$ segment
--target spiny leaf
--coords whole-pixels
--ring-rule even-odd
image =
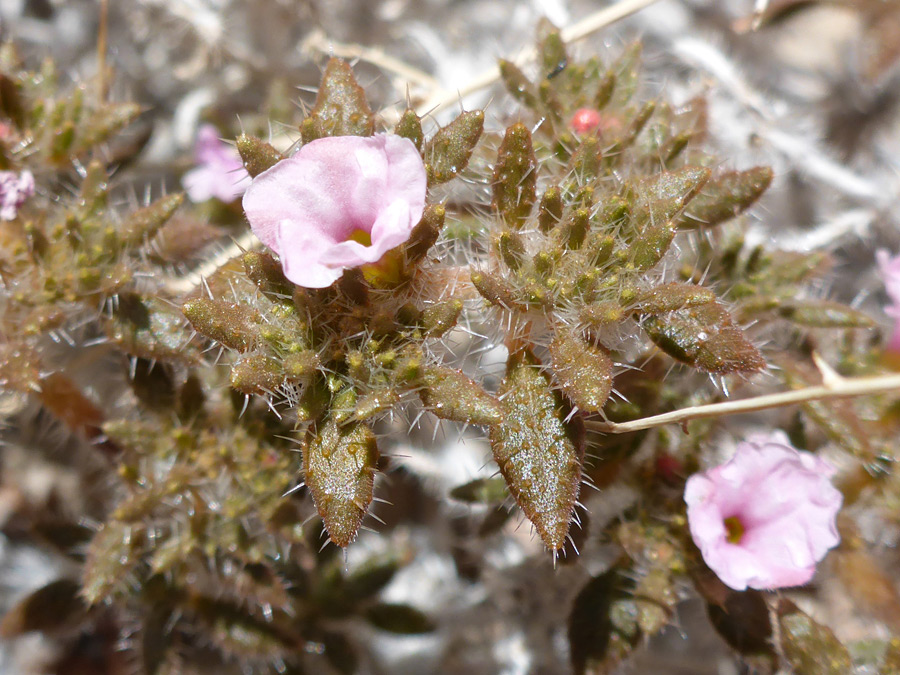
[[[565,44],[558,28],[546,19],[542,19],[538,26],[538,37],[539,41],[538,50],[543,71],[543,77],[552,79],[557,74],[569,63]]]
[[[141,404],[150,410],[166,413],[176,404],[176,389],[171,368],[166,364],[160,364],[141,358],[136,358],[132,364],[131,387]]]
[[[570,331],[561,328],[556,334],[550,345],[550,352],[557,381],[572,401],[581,409],[588,412],[599,412],[608,398],[613,385],[612,368],[612,360],[603,349],[588,344]]]
[[[425,146],[425,159],[429,185],[439,184],[449,181],[466,168],[472,153],[483,131],[484,119],[484,111],[477,110],[464,112],[448,125],[440,129]]]
[[[512,62],[500,59],[498,64],[502,80],[508,92],[517,100],[530,109],[535,110],[539,107],[536,91],[534,86],[518,66]]]
[[[711,174],[708,168],[697,167],[686,167],[679,170],[661,172],[642,180],[635,186],[632,211],[635,222],[640,231],[645,225],[666,223],[678,215],[708,181]]]
[[[374,626],[382,630],[401,635],[411,635],[428,633],[435,630],[435,625],[425,614],[414,608],[407,605],[384,603],[377,603],[366,610],[365,617]]]
[[[499,149],[493,176],[493,207],[508,226],[515,228],[521,227],[528,216],[536,199],[537,164],[532,145],[531,133],[523,123],[516,123],[508,128]]]
[[[457,298],[446,301],[432,304],[427,307],[422,314],[421,323],[427,337],[441,337],[449,330],[455,326],[463,308],[463,302]]]
[[[498,401],[475,382],[457,370],[441,366],[429,366],[424,369],[422,378],[424,387],[418,392],[424,405],[437,416],[445,419],[472,424],[497,424],[502,418],[501,406]]]
[[[198,357],[196,350],[188,345],[189,335],[184,319],[177,309],[160,299],[129,293],[119,293],[118,302],[112,317],[106,322],[105,329],[108,336],[129,354],[148,359],[173,360],[181,362],[194,362]]]
[[[539,228],[542,232],[546,233],[555,228],[557,224],[561,221],[564,207],[560,188],[557,186],[550,186],[544,191],[539,205],[538,220]]]
[[[564,422],[565,406],[558,394],[552,390],[548,376],[541,372],[539,362],[530,351],[524,350],[509,356],[506,376],[500,388],[503,422],[492,427],[490,435],[494,458],[514,498],[532,523],[546,546],[555,551],[564,546],[580,485],[583,451],[583,443],[578,418]]]
[[[668,140],[659,150],[659,155],[662,159],[662,162],[665,167],[671,167],[681,155],[693,138],[693,135],[689,132],[683,132]]]
[[[723,603],[707,603],[707,612],[714,629],[730,646],[742,655],[774,661],[775,656],[771,641],[773,632],[767,605],[763,594],[753,589],[742,592],[734,592],[729,589]]]
[[[282,159],[282,155],[270,144],[258,138],[242,133],[236,140],[237,149],[242,159],[244,167],[251,177],[255,177],[272,167]]]
[[[627,658],[640,641],[641,633],[637,623],[632,599],[633,585],[618,569],[613,569],[590,580],[581,590],[575,600],[568,621],[568,635],[572,665],[575,675],[599,675],[614,672],[617,665]]]
[[[651,269],[661,260],[668,250],[675,236],[675,229],[670,221],[663,220],[648,224],[632,243],[629,249],[631,260],[635,268],[642,271]]]
[[[89,546],[83,572],[82,585],[82,594],[90,605],[109,599],[111,595],[124,592],[128,585],[128,577],[140,561],[139,552],[143,539],[143,528],[111,520],[96,535]]]
[[[579,314],[579,318],[589,329],[598,330],[602,330],[625,319],[627,314],[622,308],[620,304],[615,302],[605,302],[594,305],[587,305],[581,308]]]
[[[446,212],[444,206],[440,204],[430,204],[425,209],[421,219],[412,232],[409,239],[404,246],[404,252],[407,263],[411,265],[421,260],[437,240],[443,226]]]
[[[633,584],[634,606],[634,618],[644,635],[652,635],[663,629],[673,617],[680,598],[677,588],[677,572],[683,569],[684,561],[680,547],[669,529],[663,525],[645,522],[627,521],[620,524],[615,531],[616,540],[633,563],[628,575]]]
[[[149,205],[134,212],[129,216],[120,228],[120,236],[122,244],[126,247],[136,246],[157,233],[162,226],[166,224],[185,199],[182,192],[162,197]]]
[[[284,276],[281,264],[269,253],[260,251],[250,251],[241,256],[246,276],[264,293],[272,298],[291,298],[295,286]]]
[[[508,286],[504,279],[494,272],[486,271],[472,271],[470,275],[471,282],[482,296],[489,302],[496,306],[524,311],[527,310],[527,305],[518,300],[512,289]]]
[[[852,664],[847,648],[841,644],[830,629],[814,621],[789,600],[783,599],[778,603],[777,612],[778,622],[780,629],[781,647],[786,659],[795,672],[813,675],[841,675],[851,672]]]
[[[223,229],[213,223],[186,218],[170,219],[164,226],[162,226],[153,239],[151,248],[147,251],[149,259],[158,265],[171,264],[179,264],[195,261],[202,256],[201,252],[204,247],[222,237]]]
[[[837,302],[821,300],[792,300],[781,304],[778,308],[778,313],[783,317],[799,325],[824,328],[864,328],[871,327],[875,324],[872,319],[863,313]]]
[[[79,155],[91,149],[95,146],[107,140],[113,135],[136,119],[141,111],[140,105],[132,103],[119,103],[115,104],[107,104],[95,111],[80,127],[80,131],[72,148],[73,154]]]
[[[590,207],[580,207],[568,211],[553,232],[554,240],[566,248],[573,250],[581,248],[590,227],[591,211]]]
[[[320,418],[325,413],[330,400],[330,396],[323,378],[320,373],[319,376],[312,377],[310,382],[303,388],[295,409],[296,414],[299,421],[311,422]]]
[[[600,174],[601,166],[601,151],[600,142],[596,136],[589,135],[582,138],[581,142],[572,155],[567,168],[576,184],[581,185],[591,184]]]
[[[227,347],[242,352],[247,351],[259,341],[260,324],[262,320],[258,312],[250,307],[208,298],[198,298],[184,303],[182,310],[185,316],[199,333]]]
[[[610,101],[616,86],[616,76],[614,72],[610,71],[604,75],[597,88],[597,91],[594,97],[593,108],[599,111],[606,107]]]
[[[63,371],[43,374],[37,383],[39,390],[39,399],[43,405],[70,428],[79,431],[89,438],[96,435],[97,429],[104,419],[104,413],[89,397],[85,395],[72,379]]]
[[[638,87],[642,54],[642,44],[636,41],[627,47],[613,65],[611,71],[615,77],[615,85],[610,103],[611,108],[621,108],[631,101]]]
[[[601,266],[607,262],[612,254],[616,243],[615,237],[599,232],[591,232],[583,249],[591,264],[595,268]]]
[[[303,466],[306,484],[309,488],[319,514],[322,518],[331,540],[339,546],[346,547],[353,540],[373,498],[374,475],[378,458],[375,436],[369,427],[361,423],[351,422],[340,428],[335,421],[331,420],[322,424],[318,430],[311,430],[305,441],[303,449]]]
[[[677,227],[685,229],[693,229],[712,226],[728,221],[748,208],[768,189],[773,177],[773,173],[770,167],[756,167],[748,170],[728,172],[709,181],[677,221]]]
[[[315,350],[307,349],[290,354],[283,359],[282,364],[285,376],[290,380],[296,382],[305,381],[312,377],[320,365],[318,355]]]
[[[765,361],[759,351],[744,336],[739,327],[734,325],[730,315],[722,306],[715,302],[695,307],[687,307],[677,310],[647,317],[642,326],[656,345],[672,357],[707,372],[722,374],[733,372],[753,372],[765,368]]]
[[[490,504],[503,502],[509,495],[504,478],[480,478],[456,487],[450,491],[450,496],[455,499],[466,502]]]
[[[0,110],[7,117],[14,122],[17,128],[22,129],[26,125],[25,107],[21,91],[22,88],[20,83],[5,74],[0,73]]]
[[[517,232],[510,230],[505,230],[494,236],[492,242],[497,253],[509,269],[514,270],[518,270],[522,265],[525,260],[526,249],[523,238]]]
[[[657,106],[655,102],[651,101],[646,103],[630,118],[628,126],[620,132],[618,137],[606,153],[607,163],[616,163],[622,155],[623,151],[635,144],[639,136],[655,112]]]
[[[88,165],[79,193],[78,200],[79,211],[82,218],[98,216],[107,205],[109,191],[108,176],[105,168],[100,162],[95,160]]]
[[[323,603],[322,611],[329,615],[339,616],[354,613],[360,603],[373,598],[389,584],[404,563],[403,549],[391,548],[384,554],[372,556],[348,574],[343,570],[343,564],[339,563],[334,575],[329,574],[320,588]]]
[[[170,613],[166,608],[155,607],[144,614],[142,618],[142,628],[135,642],[141,660],[142,674],[147,675],[173,675],[177,672],[182,672],[183,669],[172,664],[172,660],[176,657],[169,651],[170,641],[169,629]]]
[[[412,110],[408,109],[403,113],[393,132],[397,135],[408,139],[413,142],[418,151],[422,152],[424,145],[424,136],[419,116]]]
[[[272,357],[261,354],[243,355],[233,366],[230,378],[231,386],[241,392],[247,394],[265,395],[274,391],[285,381],[285,375],[281,363]]]
[[[226,602],[205,597],[196,597],[191,599],[192,614],[196,620],[205,627],[204,635],[220,650],[232,658],[255,659],[285,659],[295,649],[299,648],[299,638],[286,634],[274,623],[255,617],[240,607]]]
[[[341,59],[331,58],[326,66],[320,86],[315,105],[309,116],[301,125],[301,133],[304,143],[326,136],[371,136],[374,132],[375,117],[368,105],[364,91],[358,84],[349,65]]]
[[[395,389],[377,389],[366,394],[358,399],[353,414],[353,419],[357,421],[365,421],[381,413],[391,409],[400,402],[400,395]]]
[[[17,637],[26,633],[37,631],[48,634],[73,628],[86,616],[88,607],[80,596],[81,585],[74,580],[60,579],[33,591],[7,611],[0,622],[0,637],[7,639]]]
[[[55,130],[52,139],[50,149],[50,160],[57,163],[63,162],[69,156],[69,152],[75,140],[76,127],[73,121],[67,120],[62,126]]]
[[[708,304],[716,299],[715,294],[709,289],[698,285],[673,282],[651,288],[638,294],[634,302],[635,309],[645,314],[658,314],[684,308]]]

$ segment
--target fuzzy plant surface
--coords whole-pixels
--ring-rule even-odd
[[[34,672],[143,673],[360,673],[627,672],[649,642],[674,630],[687,603],[703,607],[703,627],[753,672],[900,673],[897,588],[861,534],[872,517],[896,522],[900,488],[895,468],[900,432],[897,387],[868,385],[889,380],[897,363],[867,314],[822,293],[833,262],[826,253],[782,250],[745,235],[748,213],[774,181],[773,169],[718,157],[709,143],[709,108],[703,96],[676,105],[644,80],[640,43],[581,59],[550,21],[538,25],[534,63],[498,62],[506,102],[497,113],[466,109],[440,127],[411,107],[391,115],[369,100],[349,63],[330,58],[309,111],[249,123],[230,148],[209,151],[198,205],[175,193],[128,205],[126,172],[142,146],[125,129],[142,111],[134,104],[109,102],[102,79],[71,84],[48,62],[32,72],[8,43],[0,48],[0,163],[10,195],[0,222],[0,384],[15,406],[7,425],[19,429],[31,414],[77,451],[51,461],[72,464],[77,501],[13,502],[4,532],[35,543],[54,560],[54,579],[14,602],[0,622],[0,637],[22,641],[39,634],[47,658]],[[399,244],[370,226],[296,233],[294,213],[278,211],[286,176],[317,178],[301,160],[343,153],[380,151],[421,168],[424,204],[402,191],[412,219]],[[745,442],[717,414],[686,417],[679,425],[626,426],[661,414],[774,392],[813,390],[824,381],[847,393],[811,395],[755,418]],[[843,582],[855,610],[884,628],[849,642],[815,617],[809,601],[821,580],[833,592]],[[483,468],[447,488],[439,461],[462,464],[476,455]],[[48,441],[19,435],[4,448],[5,465]],[[531,655],[527,670],[504,670],[504,655],[518,639]],[[262,136],[271,121],[286,126],[297,140],[288,150]],[[318,205],[353,201],[335,190],[336,179],[304,190],[321,190]],[[428,566],[439,568],[444,591],[426,584]],[[400,222],[395,201],[370,207]],[[782,529],[793,537],[784,547],[772,543]],[[243,212],[234,200],[248,183]],[[226,256],[230,236],[244,245]]]

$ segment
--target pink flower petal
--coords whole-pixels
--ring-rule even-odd
[[[18,174],[12,171],[0,171],[0,220],[14,220],[18,214],[18,210],[28,198],[34,194],[35,188],[35,183],[33,175],[30,171],[25,170]]]
[[[755,435],[738,444],[734,457],[724,464],[691,477],[686,484],[684,498],[688,508],[688,518],[691,534],[705,561],[724,583],[735,589],[788,587],[806,583],[813,577],[816,563],[840,541],[834,519],[842,503],[842,494],[829,482],[835,471],[831,465],[814,455],[794,449],[782,432],[767,435]],[[738,542],[730,541],[725,519],[736,518],[744,529]]]
[[[279,228],[274,250],[292,250],[294,255],[282,256],[282,264],[286,276],[296,284],[309,288],[323,288],[331,285],[342,275],[343,269],[339,267],[329,267],[320,263],[320,259],[330,248],[331,244],[312,230],[304,230],[292,227],[290,221],[285,221],[285,228]]]
[[[216,198],[224,202],[232,202],[243,194],[250,182],[250,177],[244,168],[239,154],[236,148],[220,140],[217,129],[208,123],[199,129],[194,149],[195,160],[198,165],[182,177],[182,184],[190,200],[197,203]]]
[[[249,182],[249,176],[241,166],[240,172],[232,167],[200,166],[186,172],[182,178],[182,184],[190,200],[195,203],[201,203],[210,199],[215,198],[227,203],[235,200],[243,194]]]
[[[339,278],[344,269],[376,262],[388,251],[407,240],[424,211],[427,182],[423,161],[411,141],[394,135],[380,134],[370,137],[338,137],[318,139],[303,146],[293,157],[283,160],[254,179],[244,196],[243,207],[254,233],[280,256],[287,276],[293,282],[306,287],[325,287]],[[354,234],[362,232],[371,240],[369,246],[355,240]]]
[[[900,353],[900,255],[892,256],[884,249],[876,251],[876,258],[885,286],[885,290],[892,303],[886,306],[884,310],[886,314],[896,320],[891,339],[886,347],[888,351]]]

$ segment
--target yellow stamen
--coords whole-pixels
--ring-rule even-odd
[[[374,263],[361,265],[361,269],[365,278],[372,286],[380,288],[390,288],[396,286],[404,280],[404,270],[402,253],[395,249],[386,253],[382,258]],[[368,247],[372,245],[371,234],[361,229],[356,229],[348,236],[348,240],[354,241]]]
[[[732,516],[724,519],[724,523],[727,533],[727,540],[729,543],[736,544],[740,543],[745,533],[745,529],[740,519],[736,516]]]
[[[370,233],[360,229],[356,229],[349,235],[348,239],[356,242],[368,247],[372,245],[371,235]]]

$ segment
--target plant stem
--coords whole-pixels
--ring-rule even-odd
[[[599,10],[561,31],[561,36],[566,43],[575,42],[658,1],[659,0],[620,0],[619,2]],[[437,113],[468,95],[493,84],[500,79],[499,67],[495,66],[476,77],[462,88],[450,90],[437,90],[422,104],[417,107],[417,113],[421,115]],[[512,60],[519,65],[535,57],[537,50],[531,49]]]
[[[821,385],[745,399],[690,407],[622,423],[593,421],[586,421],[587,426],[594,431],[619,434],[662,426],[675,423],[685,423],[691,420],[751,412],[819,400],[850,398],[858,396],[895,391],[900,392],[900,374],[860,378],[846,378],[838,376],[832,372],[824,377]]]
[[[164,293],[174,297],[181,297],[191,292],[197,287],[202,284],[204,279],[212,275],[230,261],[248,251],[259,248],[263,245],[250,230],[224,244],[220,250],[206,259],[195,268],[184,275],[173,276],[163,279],[162,286]]]
[[[430,75],[386,53],[382,49],[368,47],[356,44],[338,42],[328,39],[322,31],[316,30],[304,41],[304,48],[328,55],[342,58],[359,59],[372,64],[384,70],[395,74],[409,82],[434,90],[440,87],[438,81]]]

